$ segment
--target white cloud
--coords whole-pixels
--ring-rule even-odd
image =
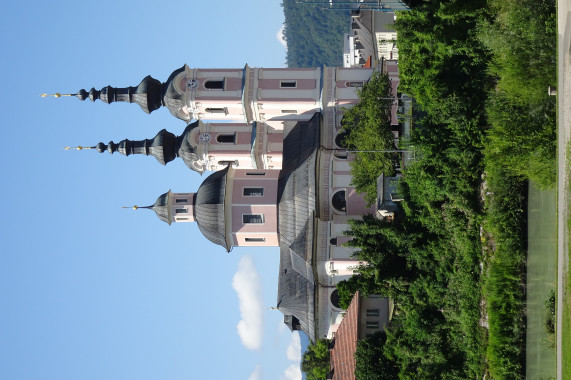
[[[292,364],[286,369],[282,378],[284,380],[300,380],[302,379],[302,375],[300,366],[297,364]]]
[[[283,34],[285,26],[283,23],[276,35],[277,40],[278,40],[283,47],[287,49],[287,43]]]
[[[297,362],[301,362],[301,342],[299,333],[295,332],[293,334],[292,332],[292,337],[286,351],[286,355],[289,360]]]
[[[301,351],[301,341],[299,333],[295,332],[292,333],[290,342],[286,350],[286,356],[289,360],[294,362],[284,371],[282,378],[284,380],[302,380],[301,363],[302,356]]]
[[[244,346],[248,349],[253,350],[259,350],[262,344],[263,330],[263,309],[262,286],[261,278],[254,265],[252,256],[244,256],[239,262],[237,271],[233,278],[232,285],[238,296],[241,315],[241,319],[237,326],[238,333]]]
[[[261,380],[262,378],[262,369],[260,365],[257,365],[255,369],[252,373],[248,378],[247,380]]]
[[[288,331],[287,325],[281,320],[278,323],[277,332],[278,330],[278,335],[284,335],[282,334],[286,331]]]

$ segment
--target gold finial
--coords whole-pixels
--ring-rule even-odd
[[[72,150],[70,149],[80,150],[87,149],[85,150],[94,149],[94,147],[82,147],[84,146],[70,147],[68,146],[63,149],[68,150]]]
[[[44,98],[46,97],[53,96],[51,97],[59,98],[63,96],[76,96],[72,94],[63,94],[59,93],[51,94],[44,93],[40,96]]]
[[[137,210],[139,207],[136,205],[131,207],[123,206],[122,208],[126,209],[128,208],[132,208],[133,210]]]
[[[270,307],[267,309],[272,310],[279,310],[279,308],[277,307]]]

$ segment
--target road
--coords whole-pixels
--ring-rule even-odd
[[[558,22],[558,115],[558,184],[557,188],[558,196],[558,267],[557,292],[558,296],[557,303],[557,379],[562,379],[562,345],[563,297],[564,293],[563,284],[564,275],[568,269],[568,254],[567,229],[569,181],[566,168],[567,156],[567,147],[570,135],[571,117],[571,64],[570,60],[571,8],[571,0],[558,0],[557,18]]]

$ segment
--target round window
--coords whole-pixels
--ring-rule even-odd
[[[335,193],[332,198],[332,205],[337,211],[342,212],[346,212],[346,194],[345,190],[340,190]]]
[[[335,289],[331,294],[330,298],[331,304],[335,307],[339,309],[341,309],[340,302],[340,297],[337,289]]]
[[[342,130],[336,135],[335,140],[335,145],[341,148],[343,148],[347,149],[348,148],[348,144],[345,141],[348,135],[348,133],[346,130]]]

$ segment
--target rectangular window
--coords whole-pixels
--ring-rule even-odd
[[[256,196],[260,197],[263,196],[264,189],[262,188],[244,188],[243,191],[243,196]]]
[[[223,90],[224,88],[224,80],[222,79],[216,79],[214,80],[208,80],[204,83],[204,87],[207,89]]]
[[[207,108],[204,110],[208,113],[223,114],[228,114],[228,112],[227,108]]]
[[[297,114],[297,110],[281,110],[281,113],[284,114]]]
[[[378,317],[379,315],[379,309],[367,309],[366,312],[366,316],[373,317]]]
[[[176,203],[187,203],[187,199],[185,199],[177,198],[175,202]]]
[[[247,172],[246,175],[251,176],[265,176],[265,172]]]
[[[225,134],[221,133],[216,136],[216,140],[218,143],[229,144],[234,144],[235,142],[236,134]]]
[[[245,238],[245,241],[248,242],[265,242],[265,238],[253,237],[249,237],[251,238]]]
[[[187,209],[186,208],[182,208],[182,209],[177,208],[176,210],[175,208],[175,213],[178,214],[183,213],[187,213]]]
[[[346,81],[346,86],[349,87],[363,87],[364,83],[365,82],[359,81],[348,81],[347,83]]]
[[[189,218],[180,217],[175,219],[178,221],[187,221],[188,219]]]
[[[243,224],[259,224],[263,223],[263,215],[261,214],[246,214],[242,215],[243,219]]]
[[[374,329],[378,329],[379,325],[379,322],[375,321],[366,321],[366,328]]]
[[[295,81],[281,81],[280,83],[280,87],[283,88],[296,88],[297,86],[297,82]]]

